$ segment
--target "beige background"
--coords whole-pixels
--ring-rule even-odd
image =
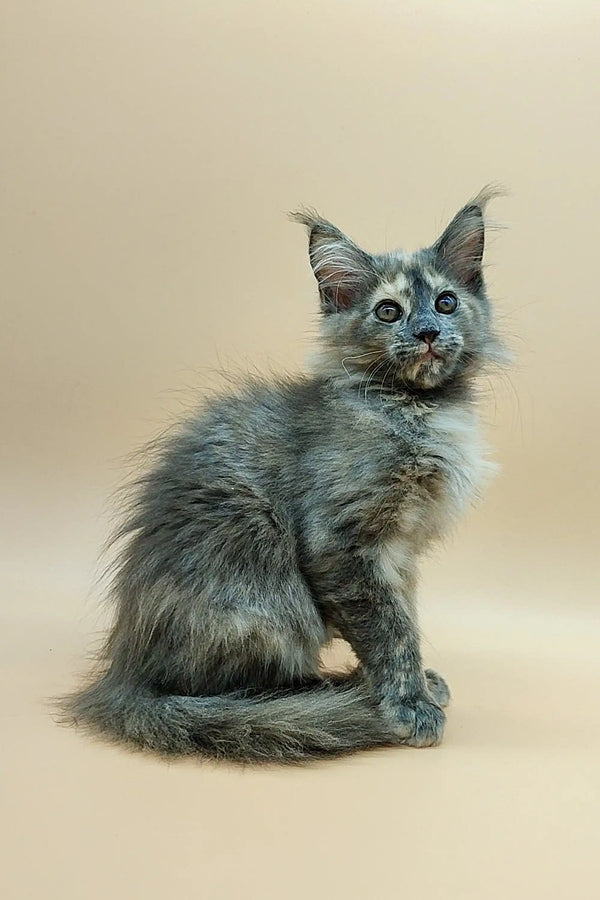
[[[287,0],[88,0],[10,1],[2,5],[4,290],[0,390],[2,394],[2,616],[3,896],[9,898],[259,898],[424,896],[429,898],[592,897],[597,889],[599,808],[598,419],[599,12],[597,2]],[[422,601],[426,659],[446,674],[455,692],[444,745],[436,751],[382,751],[296,770],[242,770],[189,763],[169,764],[96,743],[54,725],[43,698],[70,687],[104,621],[94,583],[97,553],[111,523],[110,495],[128,472],[123,458],[189,406],[217,369],[300,370],[314,331],[316,303],[303,234],[283,213],[301,203],[314,205],[371,250],[429,243],[456,209],[489,180],[503,182],[513,192],[492,211],[509,228],[494,235],[488,250],[490,287],[518,362],[510,375],[487,385],[484,414],[503,472],[484,503],[424,567]]]

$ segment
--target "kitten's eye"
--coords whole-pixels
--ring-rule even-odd
[[[383,322],[390,323],[397,321],[402,314],[402,309],[395,301],[386,300],[381,302],[376,306],[375,311],[376,316]]]
[[[446,314],[451,314],[456,310],[458,303],[457,297],[451,292],[446,291],[438,296],[435,302],[435,308],[439,313]]]

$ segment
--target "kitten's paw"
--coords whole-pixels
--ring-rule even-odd
[[[426,669],[425,673],[428,689],[434,701],[438,706],[443,707],[448,706],[451,696],[448,685],[444,678],[432,669]]]
[[[446,717],[442,709],[436,704],[427,699],[422,699],[404,703],[395,710],[393,726],[398,742],[404,744],[415,747],[423,747],[434,746],[440,743],[443,736]]]

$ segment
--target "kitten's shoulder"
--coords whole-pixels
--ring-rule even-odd
[[[241,449],[259,446],[265,447],[270,440],[285,440],[299,423],[325,423],[328,417],[323,413],[331,398],[326,379],[314,376],[294,376],[246,377],[228,385],[223,390],[203,398],[196,408],[181,424],[180,434],[192,444],[200,442],[222,445],[236,442]]]

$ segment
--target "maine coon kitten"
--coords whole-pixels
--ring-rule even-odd
[[[486,190],[460,210],[431,248],[371,256],[319,215],[301,211],[294,217],[308,227],[311,264],[318,283],[322,315],[320,347],[312,374],[276,383],[252,381],[236,393],[213,400],[168,440],[154,469],[141,480],[134,508],[119,536],[127,539],[113,583],[116,617],[102,654],[101,668],[89,685],[62,702],[67,718],[106,736],[166,754],[197,754],[241,760],[295,760],[384,744],[435,745],[442,739],[449,692],[443,677],[423,668],[416,617],[416,565],[420,553],[447,530],[482,481],[488,467],[474,412],[473,381],[498,351],[482,274],[485,204],[493,192]],[[348,676],[328,676],[320,670],[319,653],[334,632],[352,645],[361,665]]]

